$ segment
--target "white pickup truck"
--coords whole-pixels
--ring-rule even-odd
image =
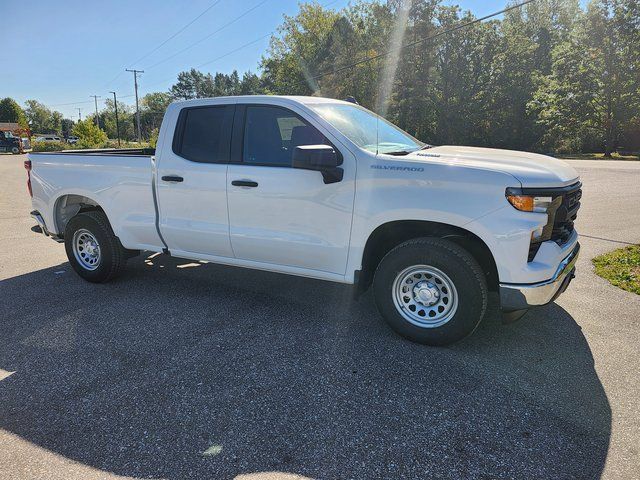
[[[489,290],[498,291],[502,310],[514,318],[531,307],[552,302],[573,278],[579,246],[574,225],[582,189],[576,171],[561,161],[543,155],[483,148],[425,145],[397,127],[355,103],[312,97],[247,96],[195,100],[170,104],[160,130],[156,150],[102,150],[30,154],[25,166],[38,230],[64,243],[70,264],[81,277],[92,282],[110,281],[123,269],[128,258],[146,250],[184,258],[284,273],[354,285],[357,293],[372,285],[379,312],[395,331],[414,341],[438,346],[456,341],[472,333],[484,316]]]

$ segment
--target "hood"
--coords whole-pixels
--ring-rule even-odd
[[[456,165],[500,171],[511,175],[521,182],[523,187],[553,187],[569,185],[576,182],[578,178],[578,174],[575,169],[563,161],[544,155],[517,151],[476,147],[441,146],[415,152],[400,158],[415,160],[433,160],[437,159]]]

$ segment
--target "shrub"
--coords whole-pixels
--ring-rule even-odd
[[[159,132],[159,128],[154,128],[156,129],[153,129],[150,135],[149,143],[150,147],[155,149],[156,148]]]
[[[73,128],[73,135],[78,136],[77,148],[89,149],[96,148],[101,148],[106,144],[108,139],[106,133],[96,126],[91,119],[85,119],[87,120],[77,122]]]
[[[121,140],[120,147],[117,140],[110,139],[104,144],[104,148],[114,149],[123,148],[121,149],[140,148],[144,148],[148,147],[148,144],[144,142],[140,143],[135,142],[131,141]]]
[[[65,150],[70,148],[70,146],[63,142],[46,142],[43,141],[39,142],[33,142],[31,146],[32,146],[32,151],[37,152],[49,152]]]

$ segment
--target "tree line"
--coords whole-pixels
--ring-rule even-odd
[[[418,138],[431,144],[464,144],[556,153],[640,151],[640,0],[593,0],[583,9],[578,0],[538,0],[505,13],[501,18],[480,22],[471,13],[454,6],[444,5],[442,0],[404,0],[370,1],[358,0],[340,11],[324,8],[318,3],[301,3],[297,15],[284,17],[259,65],[259,73],[206,73],[193,69],[179,73],[176,83],[166,92],[151,93],[142,98],[141,117],[144,137],[149,137],[158,128],[167,105],[174,100],[232,95],[268,94],[313,95],[341,98],[353,96],[359,103],[383,115]],[[133,107],[118,103],[123,138],[135,139]],[[111,139],[115,137],[115,119],[111,100],[99,114],[99,123]],[[38,121],[36,101],[24,110],[30,122]]]
[[[260,64],[262,74],[206,74],[193,70],[181,73],[170,91],[174,98],[194,98],[223,95],[254,94],[317,95],[338,98],[352,96],[361,104],[386,117],[423,141],[435,144],[463,144],[557,153],[633,151],[640,151],[640,2],[636,0],[593,0],[582,10],[579,0],[540,0],[506,12],[502,18],[478,23],[472,14],[438,0],[389,0],[385,2],[358,1],[338,12],[314,3],[301,3],[298,15],[285,17]]]

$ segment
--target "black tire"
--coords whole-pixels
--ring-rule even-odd
[[[128,255],[113,231],[105,214],[100,211],[88,211],[77,214],[68,222],[64,232],[66,254],[72,267],[78,275],[89,282],[98,283],[108,282],[119,275],[125,268]],[[82,229],[87,230],[94,236],[98,243],[100,251],[100,259],[97,267],[93,270],[88,269],[75,257],[73,245],[75,233]]]
[[[422,344],[438,346],[454,343],[468,336],[477,328],[485,313],[487,305],[488,291],[485,275],[475,259],[465,250],[451,241],[437,238],[419,238],[402,243],[387,253],[378,266],[375,274],[373,286],[376,304],[380,313],[392,329],[407,339]],[[411,322],[401,314],[394,301],[394,289],[396,278],[410,267],[420,265],[434,267],[450,278],[457,293],[457,307],[451,317],[442,325],[428,328]]]
[[[18,154],[20,153],[20,149],[17,147],[12,147],[11,149],[11,153],[14,154]]]

